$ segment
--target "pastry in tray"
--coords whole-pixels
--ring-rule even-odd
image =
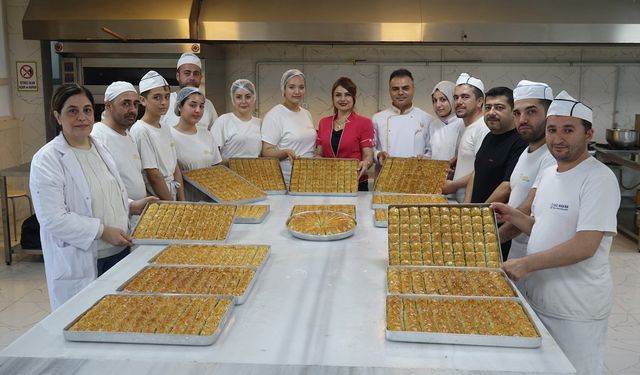
[[[122,290],[127,292],[148,293],[191,294],[202,294],[219,295],[242,296],[247,290],[257,270],[251,268],[229,267],[212,268],[208,267],[178,267],[148,266],[122,286]]]
[[[211,266],[244,266],[257,267],[261,265],[269,252],[269,247],[266,245],[207,245],[185,244],[175,244],[169,246],[162,251],[151,263]]]
[[[455,268],[416,268],[388,267],[387,272],[387,289],[389,294],[420,294],[443,295],[478,296],[503,297],[513,297],[517,296],[502,273],[496,270],[486,270]]]
[[[388,158],[385,163],[375,183],[374,192],[387,192],[421,194],[442,194],[441,189],[446,179],[448,173],[449,165],[449,161],[411,158]]]
[[[133,239],[144,240],[193,240],[218,241],[226,239],[229,230],[231,226],[236,208],[235,206],[203,203],[189,203],[161,201],[149,204],[137,224],[132,235]]]
[[[68,331],[82,331],[136,333],[190,335],[213,335],[217,329],[223,317],[232,306],[232,299],[179,296],[125,295],[107,295],[85,313],[70,327]]]
[[[303,212],[308,211],[332,211],[341,212],[351,216],[355,219],[356,217],[356,205],[336,204],[334,205],[294,205],[291,212],[290,216]]]
[[[291,216],[287,225],[289,229],[296,232],[314,236],[325,236],[342,234],[354,230],[356,226],[356,221],[350,216],[341,212],[327,211],[307,211]]]
[[[243,177],[264,191],[286,191],[286,187],[284,181],[279,161],[274,158],[231,158],[229,161],[229,168]]]
[[[372,204],[377,205],[400,205],[423,204],[432,204],[441,203],[445,204],[449,202],[446,197],[442,195],[432,194],[388,194],[382,195],[378,194],[374,194],[372,200]]]
[[[235,219],[243,219],[247,220],[254,219],[256,220],[262,218],[269,210],[269,205],[239,205],[236,210]]]
[[[211,167],[183,172],[183,176],[190,182],[193,182],[195,186],[219,202],[229,202],[252,201],[266,199],[266,193],[242,177],[225,166],[218,165]]]
[[[294,193],[342,193],[357,194],[358,188],[358,159],[310,158],[300,158],[293,161],[289,190]]]
[[[386,312],[387,330],[392,331],[401,331],[458,334],[465,334],[499,336],[538,337],[540,336],[520,303],[515,300],[505,299],[473,299],[426,297],[409,297],[387,296]]]

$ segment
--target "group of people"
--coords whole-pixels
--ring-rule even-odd
[[[489,203],[503,223],[498,231],[503,245],[504,270],[516,283],[580,373],[600,370],[612,289],[607,258],[616,226],[616,213],[619,203],[618,184],[612,172],[587,153],[587,143],[593,138],[592,110],[563,91],[555,99],[548,84],[523,80],[513,90],[504,86],[485,90],[482,80],[463,72],[455,82],[441,81],[431,91],[434,117],[412,104],[416,89],[411,71],[402,68],[391,73],[389,81],[390,107],[368,118],[356,113],[357,86],[350,78],[340,77],[331,88],[333,114],[321,119],[316,127],[310,113],[302,106],[306,90],[306,76],[296,68],[284,72],[280,84],[283,100],[260,119],[255,116],[256,87],[247,79],[236,80],[229,89],[234,112],[218,116],[213,105],[199,89],[202,77],[200,58],[187,52],[178,59],[176,77],[181,90],[172,93],[165,78],[151,70],[139,81],[138,90],[129,82],[116,81],[105,90],[102,120],[94,124],[94,99],[86,88],[74,84],[61,86],[52,97],[52,113],[62,132],[35,154],[32,161],[30,187],[40,225],[51,307],[55,309],[129,253],[132,240],[127,231],[148,201],[197,199],[184,185],[181,172],[227,162],[232,157],[274,157],[280,160],[285,181],[289,180],[293,160],[303,157],[358,158],[359,190],[368,191],[368,172],[374,164],[380,168],[388,157],[416,157],[450,161],[451,173],[441,190],[460,203]],[[138,121],[139,108],[145,111]]]

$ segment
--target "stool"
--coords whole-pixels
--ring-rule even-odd
[[[15,199],[21,198],[25,198],[28,200],[30,209],[30,214],[33,214],[33,206],[31,198],[26,191],[22,190],[16,190],[12,191],[8,191],[7,195],[7,199],[11,201],[11,204],[13,212],[13,228],[14,240],[16,241],[18,240],[17,235],[17,229]]]

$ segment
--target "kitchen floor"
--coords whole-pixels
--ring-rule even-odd
[[[635,243],[623,235],[615,237],[611,253],[611,267],[614,283],[614,302],[610,317],[605,362],[606,374],[640,374],[640,256]],[[42,319],[48,315],[50,311],[44,272],[44,265],[40,256],[26,255],[16,255],[12,266],[6,266],[4,261],[0,263],[0,351]]]

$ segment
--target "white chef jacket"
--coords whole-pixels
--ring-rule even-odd
[[[457,162],[453,180],[464,177],[474,171],[475,156],[480,148],[485,135],[490,132],[484,121],[484,119],[481,115],[481,117],[469,125],[464,128],[458,147]],[[466,188],[462,187],[456,193],[458,202],[463,202]]]
[[[97,278],[97,237],[100,231],[101,224],[99,219],[92,217],[90,189],[74,153],[61,133],[40,149],[32,159],[30,174],[30,188],[33,198],[34,207],[40,226],[40,235],[45,263],[45,271],[51,307],[53,311]],[[94,145],[121,189],[122,203],[128,213],[129,202],[124,184],[120,178],[115,162],[110,154],[100,141],[92,137],[91,141]]]
[[[137,200],[145,198],[147,194],[144,180],[141,160],[136,143],[132,136],[126,130],[126,135],[122,135],[100,121],[94,124],[91,135],[102,142],[113,156],[121,178],[125,185],[130,199]]]
[[[460,139],[465,128],[464,125],[464,121],[453,114],[448,118],[444,120],[437,118],[432,121],[429,127],[429,132],[430,146],[431,148],[429,156],[435,160],[450,160],[457,154],[458,146]]]
[[[262,120],[256,117],[252,117],[250,121],[244,121],[239,118],[233,113],[226,113],[217,118],[211,130],[216,144],[220,147],[222,158],[227,160],[233,157],[248,157],[255,158],[260,155],[262,147],[261,124]]]
[[[423,155],[427,156],[431,154],[430,139],[430,126],[433,120],[433,117],[419,108],[413,106],[402,114],[397,107],[393,106],[375,114],[372,118],[374,133],[375,146],[374,153],[374,160],[378,161],[378,154],[382,151],[386,151],[391,157],[414,157],[418,155]]]
[[[196,134],[186,134],[181,132],[174,128],[171,128],[171,132],[176,145],[176,150],[178,162],[182,171],[211,167],[213,165],[220,163],[222,159],[217,146],[214,141],[213,136],[209,131],[198,127]]]
[[[213,104],[210,100],[205,98],[205,104],[204,113],[197,126],[206,130],[210,130],[215,121],[218,117],[218,115]],[[162,116],[160,122],[162,125],[166,125],[172,128],[178,124],[179,120],[179,116],[176,115],[174,111],[177,98],[177,93],[173,91],[170,95],[169,109],[166,114]]]

